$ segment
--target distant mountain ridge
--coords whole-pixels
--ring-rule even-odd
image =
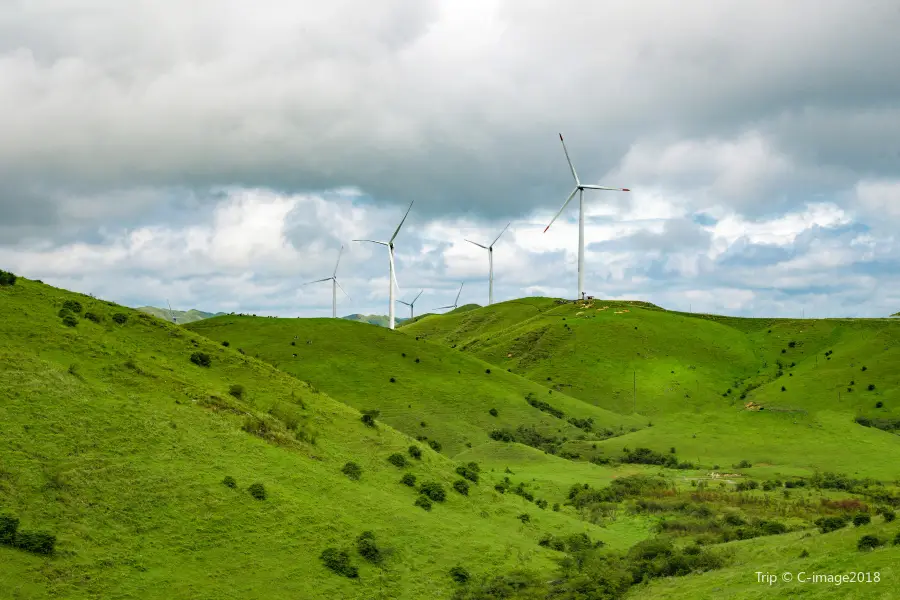
[[[384,327],[388,327],[389,316],[385,315],[367,315],[355,313],[353,314],[341,317],[342,319],[372,324]],[[397,324],[409,320],[408,318],[395,317],[395,323]]]
[[[226,314],[222,312],[216,313],[212,313],[193,309],[186,311],[171,310],[148,306],[144,306],[136,309],[142,312],[153,315],[155,317],[169,321],[174,317],[177,324],[184,324]]]

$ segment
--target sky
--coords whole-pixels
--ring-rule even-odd
[[[412,201],[410,214],[395,242],[399,298],[409,300],[422,290],[416,313],[451,304],[464,280],[459,304],[488,302],[488,255],[466,239],[486,244],[511,222],[494,249],[495,301],[535,295],[574,298],[577,292],[577,197],[545,234],[544,230],[574,186],[558,135],[562,133],[582,182],[632,189],[628,192],[589,191],[585,194],[586,292],[601,298],[645,300],[670,309],[746,316],[881,317],[900,311],[900,6],[895,0],[613,1],[457,0],[210,1],[10,0],[0,5],[0,269],[131,306],[149,305],[283,316],[331,316],[331,285],[303,283],[332,275],[340,248],[338,313],[388,313],[388,258],[385,248],[351,239],[388,239]]]

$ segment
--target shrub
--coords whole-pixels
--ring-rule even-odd
[[[896,514],[893,510],[885,508],[886,509],[882,509],[881,513],[885,522],[887,523],[892,522],[896,519]]]
[[[232,384],[229,389],[229,394],[238,399],[240,399],[243,397],[245,390],[244,386],[240,384]]]
[[[431,511],[432,507],[432,502],[428,497],[420,495],[413,504],[419,507],[426,511]]]
[[[554,503],[552,507],[552,510],[555,512],[559,512],[561,508],[559,503]]]
[[[493,408],[489,410],[489,414],[494,417],[496,417],[498,416],[498,412],[496,408]]]
[[[11,286],[16,284],[17,278],[15,274],[6,271],[0,270],[0,286]]]
[[[539,507],[540,509],[545,510],[548,505],[548,501],[547,501],[543,499],[539,499],[535,501],[535,505]]]
[[[98,315],[92,312],[87,312],[84,314],[84,318],[89,320],[95,323],[100,323],[101,319]]]
[[[884,545],[884,541],[874,535],[866,535],[861,537],[858,541],[857,546],[858,550],[865,551],[872,550],[880,546]]]
[[[17,527],[18,529],[19,522],[18,518],[12,516],[7,514],[0,514],[0,545],[11,545],[14,543]]]
[[[491,373],[491,371],[489,368],[485,370],[486,375]]]
[[[81,303],[75,300],[66,300],[63,304],[63,308],[69,310],[74,313],[81,313],[83,309]]]
[[[340,575],[350,578],[354,578],[358,577],[358,568],[350,564],[350,559],[349,554],[345,551],[334,548],[327,548],[321,553],[320,557],[325,567]]]
[[[898,532],[894,538],[892,542],[892,544],[896,546],[900,546],[900,532]]]
[[[375,419],[380,415],[380,410],[363,410],[361,420],[367,427],[376,427]]]
[[[232,488],[236,488],[237,484],[235,479],[231,476],[227,476],[223,479],[222,483],[227,487]]]
[[[752,464],[748,461],[747,460],[743,460],[738,463],[738,464],[734,465],[735,468],[751,468]]]
[[[434,451],[439,452],[441,451],[442,447],[440,443],[436,440],[428,440],[428,444]]]
[[[438,482],[427,482],[422,484],[419,490],[420,494],[423,495],[436,502],[443,502],[446,497],[446,493],[443,487]]]
[[[77,318],[73,314],[69,313],[62,317],[62,323],[68,327],[73,327],[77,326],[78,322]]]
[[[211,359],[209,355],[205,353],[201,352],[195,352],[190,356],[190,361],[195,364],[202,367],[209,367],[211,364]]]
[[[407,464],[405,456],[399,453],[393,453],[386,459],[389,463],[399,468],[404,468]]]
[[[405,473],[399,482],[410,487],[414,487],[416,482],[416,476],[411,473]]]
[[[463,584],[467,583],[470,578],[469,572],[464,568],[460,566],[456,566],[450,569],[449,573],[452,579],[459,584]]]
[[[469,491],[469,484],[465,480],[461,479],[454,482],[453,487],[457,492],[463,495],[468,495]]]
[[[471,462],[466,465],[461,465],[456,468],[456,473],[461,476],[475,483],[478,483],[480,468],[477,463]]]
[[[397,380],[393,377],[390,377],[390,383],[395,383],[396,381]]]
[[[413,445],[408,448],[408,452],[411,457],[417,460],[421,460],[422,450],[417,446]]]
[[[226,340],[225,340],[221,343],[223,347],[228,347],[230,346],[230,342]]]
[[[112,316],[112,320],[116,323],[121,325],[127,322],[128,318],[126,314],[122,313],[114,313]]]
[[[867,390],[869,391],[871,391],[875,390],[875,384],[870,384],[867,386]]]
[[[56,541],[55,535],[44,532],[31,532],[19,530],[15,536],[14,545],[20,549],[37,554],[49,555],[53,553]]]
[[[260,500],[266,500],[267,494],[264,485],[261,483],[255,483],[248,486],[248,491],[255,499]]]
[[[859,513],[853,516],[852,522],[854,526],[857,527],[871,523],[871,516],[867,513]]]
[[[341,472],[343,473],[352,480],[359,480],[361,476],[362,472],[362,468],[356,463],[351,461],[346,463],[342,468]]]
[[[383,559],[381,552],[376,543],[373,532],[369,531],[365,531],[357,537],[357,550],[362,557],[370,562],[377,564],[381,563]]]
[[[861,369],[862,372],[867,371],[867,367],[866,366],[862,366]]]
[[[526,513],[521,513],[517,518],[524,524],[530,522],[530,515]]]
[[[882,401],[878,401],[877,403],[876,401],[875,408],[878,409],[879,409],[883,407],[883,403]]]
[[[842,528],[846,526],[848,522],[847,518],[843,516],[834,516],[830,517],[823,517],[816,520],[815,523],[818,527],[821,533],[828,533]]]

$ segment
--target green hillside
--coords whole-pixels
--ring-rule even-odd
[[[523,566],[550,574],[556,552],[535,544],[544,532],[589,532],[592,537],[611,536],[565,512],[540,511],[525,525],[515,517],[534,504],[492,490],[489,474],[465,496],[453,490],[456,462],[422,444],[421,461],[406,454],[413,440],[379,421],[374,429],[361,422],[359,412],[287,374],[229,347],[140,312],[22,279],[14,286],[0,288],[0,376],[5,383],[0,390],[0,513],[19,519],[19,531],[42,530],[57,536],[56,550],[50,558],[0,544],[0,589],[4,598],[445,598],[456,586],[448,570],[461,564],[474,574]],[[448,495],[428,512],[414,505],[416,490],[398,483],[404,472],[442,484]],[[360,577],[351,580],[326,569],[318,556],[328,547],[349,550]],[[371,565],[355,551],[356,537],[369,529],[387,556],[381,566]],[[362,477],[355,482],[341,472],[348,460],[362,466]],[[253,499],[247,488],[256,481],[265,485],[266,500]],[[392,452],[407,456],[410,465],[401,469],[386,462]],[[191,362],[195,352],[210,356],[208,368]],[[227,475],[237,480],[233,489],[221,483]],[[77,301],[81,305],[62,310],[65,301]],[[358,324],[336,321],[349,328],[366,329]]]
[[[174,316],[177,324],[184,324],[225,314],[226,313],[211,313],[193,309],[186,311],[171,310],[147,306],[136,309],[142,312],[146,313],[167,321],[171,321]]]
[[[383,327],[388,327],[389,323],[389,315],[374,315],[352,314],[342,317],[342,319],[363,323],[366,323],[376,325]],[[407,320],[403,318],[395,316],[395,326]]]

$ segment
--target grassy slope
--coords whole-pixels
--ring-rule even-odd
[[[567,414],[583,418],[592,417],[602,427],[629,427],[643,422],[634,417],[614,414],[559,393],[550,395],[544,387],[496,368],[476,358],[387,329],[371,327],[340,319],[278,319],[226,316],[191,324],[189,328],[217,341],[225,340],[316,386],[334,397],[359,409],[378,409],[386,423],[413,436],[424,435],[441,443],[446,454],[453,456],[467,449],[467,443],[476,446],[488,443],[490,431],[501,426],[533,425],[549,433],[573,438],[581,434],[580,430],[529,405],[523,398],[529,392],[552,402]],[[488,414],[491,407],[499,411],[497,418]]]
[[[784,473],[823,468],[890,479],[900,477],[900,445],[895,435],[857,425],[852,419],[857,415],[900,417],[900,372],[890,366],[900,363],[900,324],[890,320],[785,320],[739,319],[678,313],[614,302],[597,301],[590,309],[555,304],[551,299],[536,298],[503,303],[461,315],[433,316],[405,326],[399,331],[460,348],[482,359],[610,410],[628,414],[633,409],[635,380],[638,413],[648,415],[655,426],[602,443],[614,454],[624,446],[647,446],[663,452],[673,445],[684,459],[725,466],[746,459],[762,464],[759,469]],[[751,400],[765,405],[770,412],[743,411],[743,403]],[[742,400],[737,397],[748,384],[761,384]],[[806,413],[774,412],[770,409],[801,409]],[[778,359],[784,362],[783,375],[776,379]],[[626,307],[630,312],[615,314]]]
[[[176,318],[178,324],[184,324],[216,316],[216,313],[210,313],[193,309],[186,311],[171,310],[171,315],[168,309],[146,306],[136,309],[142,312],[146,313],[167,321],[171,321],[172,316]]]
[[[382,424],[376,431],[361,425],[357,411],[256,360],[186,330],[138,312],[21,279],[15,287],[0,289],[0,425],[0,510],[18,515],[23,529],[45,529],[58,535],[57,555],[48,559],[0,546],[0,588],[8,598],[379,598],[446,597],[453,586],[446,570],[459,563],[476,573],[524,564],[549,572],[553,553],[535,545],[543,531],[587,531],[603,539],[604,532],[561,513],[538,511],[518,497],[501,496],[482,483],[467,499],[450,490],[447,502],[428,513],[412,506],[416,492],[397,483],[401,472],[384,461],[387,454],[407,448],[410,438]],[[382,545],[395,550],[384,571],[367,565],[354,553],[354,563],[362,565],[358,582],[325,571],[317,556],[327,546],[350,547],[356,534],[372,529]],[[319,434],[316,446],[295,441],[276,420],[270,422],[281,442],[265,441],[240,430],[244,412],[262,415],[275,403],[297,412],[303,426]],[[424,460],[409,469],[420,478],[452,483],[454,462],[425,448]],[[104,320],[99,325],[82,319],[76,328],[64,328],[56,314],[63,300],[75,297]],[[350,481],[338,471],[347,460],[357,461],[365,470],[361,482]],[[245,487],[256,480],[265,484],[270,497],[262,503],[251,498]],[[213,356],[211,368],[196,367],[187,358],[197,349]],[[237,382],[247,387],[245,401],[230,399],[227,389]],[[128,314],[128,323],[118,326],[109,319],[114,311]],[[514,517],[525,510],[534,514],[530,525],[523,525]],[[236,477],[237,491],[220,484],[224,475]]]

